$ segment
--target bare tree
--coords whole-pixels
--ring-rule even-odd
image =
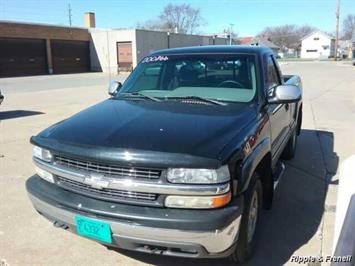
[[[350,40],[352,37],[352,35],[355,30],[355,14],[348,14],[343,21],[342,28],[342,39],[346,40]]]
[[[299,27],[300,26],[292,25],[288,24],[288,25],[279,26],[275,27],[266,27],[263,31],[258,34],[258,36],[266,39],[274,43],[280,47],[281,51],[285,52],[289,48],[293,49],[297,49],[299,46],[303,37],[315,30],[315,28],[307,25]]]
[[[200,26],[201,26],[202,20],[200,13],[200,9],[196,9],[187,4],[176,5],[172,4],[168,4],[163,10],[159,16],[159,20],[149,20],[143,23],[138,23],[137,26],[139,28],[157,30],[162,30],[172,32],[185,33],[190,34],[195,33]]]
[[[296,35],[298,36],[299,40],[299,41],[304,37],[313,32],[318,29],[312,26],[306,25],[303,26],[297,27]]]
[[[169,31],[169,26],[165,23],[159,20],[148,20],[142,23],[140,22],[137,23],[136,27],[139,29],[154,30]]]

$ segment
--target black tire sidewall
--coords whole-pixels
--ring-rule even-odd
[[[292,145],[291,147],[293,156],[294,156],[296,151],[297,145],[297,132],[295,129],[292,136],[292,142],[291,146]]]
[[[237,242],[236,249],[232,257],[233,260],[239,262],[243,262],[249,258],[252,254],[254,250],[256,242],[256,238],[259,226],[262,201],[262,184],[257,174],[254,174],[248,189],[245,193],[244,198],[244,208],[241,220],[238,239]],[[258,194],[258,208],[256,226],[253,236],[252,240],[248,243],[248,229],[250,206],[251,200],[255,190]]]

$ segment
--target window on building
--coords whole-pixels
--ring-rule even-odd
[[[315,41],[319,40],[319,37],[315,37],[314,39]]]
[[[317,50],[306,50],[306,52],[317,52]]]

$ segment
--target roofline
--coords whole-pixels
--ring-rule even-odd
[[[238,45],[205,45],[201,46],[180,47],[165,49],[157,50],[149,54],[152,55],[166,54],[169,55],[185,55],[206,54],[263,54],[266,52],[271,52],[272,54],[272,49],[265,46]],[[203,50],[207,48],[210,50]]]
[[[16,24],[21,25],[21,24],[24,25],[43,26],[52,27],[63,28],[80,29],[84,30],[88,30],[90,28],[81,27],[77,27],[61,25],[52,24],[42,23],[41,23],[23,22],[7,20],[0,20],[0,23]]]
[[[152,30],[148,29],[132,28],[92,28],[80,27],[74,26],[76,27],[70,26],[53,24],[43,23],[24,22],[20,21],[2,20],[0,20],[0,24],[1,23],[15,24],[22,25],[45,26],[49,27],[64,28],[79,29],[91,31],[140,31],[157,32],[162,33],[166,33],[168,34],[168,31]],[[169,34],[172,35],[183,35],[188,36],[209,37],[213,37],[225,40],[229,40],[229,38],[220,37],[215,35],[190,34],[182,33],[176,33],[170,32]],[[85,12],[88,13],[94,13],[92,12]]]
[[[260,37],[255,37],[252,39],[252,43],[254,41],[267,42],[271,44],[272,45],[274,46],[270,47],[272,46],[266,46],[271,49],[273,48],[276,49],[276,48],[279,49],[281,49],[280,46],[276,45],[275,43],[271,41],[266,38]]]
[[[107,29],[101,28],[92,28],[93,31],[97,30],[114,31],[128,30],[135,31],[153,32],[156,33],[165,33],[171,35],[181,35],[188,36],[207,37],[212,37],[219,38],[225,40],[229,40],[229,38],[220,37],[213,35],[192,34],[182,33],[177,33],[160,30],[145,29],[137,28],[105,28]]]
[[[302,38],[301,41],[302,41],[307,38],[314,34],[319,32],[320,33],[329,38],[330,39],[334,39],[333,37],[324,32],[320,30],[316,30],[314,31],[313,31]]]

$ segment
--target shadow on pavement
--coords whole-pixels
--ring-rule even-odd
[[[325,200],[329,183],[336,183],[332,178],[336,173],[338,165],[338,158],[333,149],[333,132],[313,130],[302,130],[301,134],[298,139],[298,145],[296,155],[293,160],[286,162],[286,171],[275,192],[272,210],[263,212],[258,233],[258,240],[255,254],[252,258],[246,265],[283,265],[288,263],[293,253],[304,245],[313,243],[317,248],[312,247],[312,252],[321,250],[321,237],[316,235],[323,216]],[[147,254],[130,251],[119,250],[119,252],[134,259],[147,263],[155,265],[202,265],[235,265],[227,259],[222,260],[214,259],[209,260],[205,259],[188,259]],[[319,255],[310,253],[301,255]]]
[[[3,120],[12,119],[22,117],[37,115],[44,114],[43,112],[34,111],[22,110],[15,110],[11,111],[1,111],[0,114],[0,121]]]

